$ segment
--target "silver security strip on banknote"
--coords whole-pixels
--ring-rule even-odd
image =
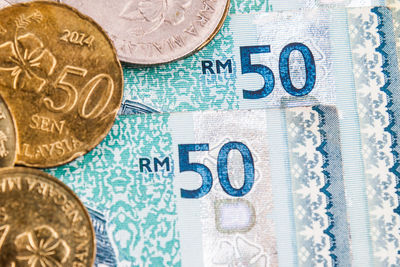
[[[351,7],[374,6],[385,5],[385,0],[290,0],[286,1],[272,0],[260,1],[261,2],[266,2],[266,4],[270,5],[270,8],[274,11],[289,10],[301,8],[329,7]],[[241,0],[233,2],[238,4],[238,6],[243,5],[245,1],[239,1]],[[250,0],[250,6],[254,5]],[[256,11],[255,9],[250,11]]]
[[[245,263],[254,266],[309,266],[313,265],[336,266],[350,266],[352,257],[351,242],[347,219],[338,117],[335,107],[326,106],[314,106],[282,109],[243,111],[217,111],[190,113],[158,114],[134,116],[120,116],[107,137],[97,148],[70,164],[49,170],[74,190],[86,205],[101,216],[103,229],[98,238],[107,240],[108,246],[98,247],[97,263],[102,263],[107,256],[114,255],[112,266],[237,266]]]

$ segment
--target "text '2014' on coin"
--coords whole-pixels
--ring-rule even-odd
[[[21,266],[70,266],[89,267],[93,266],[96,248],[94,232],[88,212],[72,191],[57,179],[39,170],[24,168],[5,168],[0,170],[0,266],[14,267]]]
[[[122,70],[111,41],[96,23],[76,10],[65,5],[52,2],[37,1],[24,4],[18,4],[0,10],[1,21],[0,26],[0,92],[9,106],[16,122],[18,141],[17,163],[29,166],[42,167],[50,167],[66,163],[94,148],[106,135],[112,126],[121,102],[123,87]]]
[[[210,41],[220,28],[228,12],[230,0],[217,1],[213,0],[125,0],[118,1],[100,0],[60,0],[74,7],[94,18],[110,35],[115,44],[120,59],[134,64],[144,65],[161,64],[179,59],[193,53]]]

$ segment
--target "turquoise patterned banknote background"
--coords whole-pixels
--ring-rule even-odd
[[[163,157],[170,157],[171,151],[171,136],[167,131],[168,114],[155,117],[145,116],[133,118],[121,117],[113,127],[106,139],[93,151],[69,164],[51,171],[55,176],[60,178],[73,189],[90,209],[95,210],[106,217],[107,236],[113,245],[106,249],[118,251],[118,264],[114,266],[173,266],[179,264],[179,243],[177,238],[176,219],[176,209],[172,190],[173,172],[173,164],[169,172],[165,170],[152,174],[140,172],[137,163],[138,158],[153,155],[159,155]]]

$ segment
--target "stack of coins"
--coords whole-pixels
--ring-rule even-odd
[[[98,145],[111,129],[122,101],[123,87],[122,69],[117,54],[121,60],[138,65],[156,65],[176,60],[194,53],[209,43],[222,26],[229,7],[229,1],[218,1],[213,17],[198,18],[197,14],[208,7],[202,1],[186,0],[177,2],[175,6],[165,6],[165,1],[148,2],[158,6],[143,6],[131,1],[74,1],[64,0],[65,4],[49,1],[0,1],[0,37],[0,168],[0,247],[0,266],[72,266],[76,267],[93,266],[96,252],[95,235],[88,212],[75,194],[59,180],[39,170],[27,167],[48,168],[67,163],[86,153]],[[212,22],[196,29],[193,22],[200,19]],[[109,11],[114,8],[124,10],[121,14]],[[100,22],[100,26],[91,18],[80,13],[82,11]],[[14,167],[15,163],[26,167]]]

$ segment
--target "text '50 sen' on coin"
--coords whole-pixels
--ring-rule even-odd
[[[60,0],[74,7],[98,21],[110,35],[115,44],[119,58],[123,61],[140,65],[150,65],[166,63],[179,59],[194,53],[212,39],[220,28],[228,12],[230,1],[226,0],[124,0],[117,1],[100,0]]]
[[[23,4],[17,4],[0,10],[1,21],[0,26],[0,93],[8,104],[16,123],[18,142],[17,164],[38,167],[53,167],[70,161],[92,149],[105,137],[112,126],[122,99],[123,87],[122,70],[112,43],[103,30],[92,20],[67,5],[52,2],[37,1]]]
[[[20,168],[5,168],[0,170],[0,266],[8,266],[12,267],[25,266],[70,266],[89,267],[93,266],[96,249],[94,232],[88,212],[75,194],[65,185],[57,179],[39,170],[19,167]]]

